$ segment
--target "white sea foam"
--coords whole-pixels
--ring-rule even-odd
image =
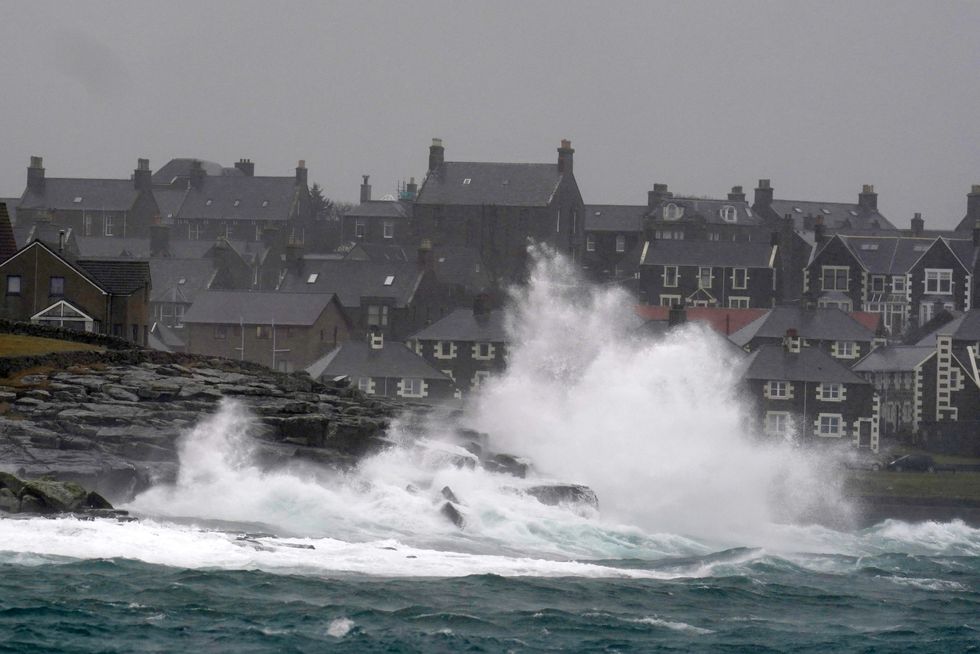
[[[646,617],[635,619],[629,619],[624,621],[641,624],[645,624],[658,627],[700,635],[710,634],[715,632],[713,630],[694,626],[684,622],[666,620],[655,617]]]
[[[335,638],[342,638],[347,635],[354,626],[355,623],[351,620],[347,618],[339,618],[332,621],[329,625],[327,631],[328,635]]]

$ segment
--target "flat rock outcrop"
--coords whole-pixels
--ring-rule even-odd
[[[125,499],[155,483],[174,481],[177,470],[177,440],[186,430],[217,409],[223,397],[241,402],[258,418],[254,436],[261,441],[260,454],[267,465],[303,457],[339,467],[349,466],[362,456],[387,444],[383,434],[392,416],[403,408],[395,403],[367,398],[355,389],[318,383],[303,374],[281,374],[250,363],[139,350],[65,353],[20,361],[8,358],[0,361],[0,462],[1,469],[32,480],[45,476],[84,485],[112,498]]]

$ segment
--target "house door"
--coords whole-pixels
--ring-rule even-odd
[[[858,444],[859,448],[871,448],[871,422],[863,420],[859,424],[859,442]]]

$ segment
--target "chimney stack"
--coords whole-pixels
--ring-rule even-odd
[[[409,182],[406,187],[406,194],[408,200],[413,201],[417,198],[418,190],[418,186],[416,182],[414,177],[411,177]]]
[[[916,212],[911,220],[911,228],[913,236],[922,236],[924,229],[924,221],[921,216],[921,213]]]
[[[733,201],[745,202],[746,197],[742,186],[733,186],[730,193],[728,195],[728,200]]]
[[[823,223],[823,217],[818,215],[815,219],[813,228],[815,241],[818,245],[822,244],[826,238],[825,227]]]
[[[668,185],[661,183],[655,183],[652,191],[648,191],[648,209],[652,210],[656,208],[665,200],[672,197],[672,193],[668,189]]]
[[[417,251],[417,265],[419,270],[433,270],[432,242],[428,239],[423,239],[421,242]]]
[[[170,255],[169,245],[170,237],[170,228],[168,225],[154,224],[150,226],[150,257],[155,258],[166,257]]]
[[[296,169],[295,181],[296,185],[306,186],[308,181],[308,172],[306,167],[305,160],[299,160]]]
[[[443,143],[441,138],[433,138],[429,153],[429,157],[428,170],[430,173],[441,167],[444,161],[444,150]]]
[[[877,211],[877,194],[874,190],[874,185],[864,185],[861,194],[860,192],[858,202],[859,206],[869,211]]]
[[[491,311],[490,298],[487,293],[479,293],[474,297],[473,306],[473,317],[479,321],[485,319]]]
[[[249,159],[243,158],[235,163],[235,168],[241,171],[245,176],[250,177],[254,177],[254,163]]]
[[[43,195],[45,186],[45,171],[43,167],[43,161],[41,156],[31,156],[27,176],[27,186],[29,192],[39,195]]]
[[[967,224],[970,224],[974,221],[980,219],[980,184],[976,184],[971,186],[971,191],[967,197]]]
[[[206,172],[199,160],[194,160],[192,163],[191,170],[190,183],[193,188],[200,190],[204,184],[204,179],[206,176]]]
[[[801,340],[796,329],[794,328],[790,328],[786,331],[783,342],[784,351],[788,353],[799,353],[801,348]]]
[[[686,309],[683,302],[671,304],[668,313],[668,327],[671,328],[687,323]]]
[[[570,140],[566,139],[561,139],[560,146],[557,151],[558,153],[558,172],[561,174],[573,174],[573,161],[574,149],[572,149]]]
[[[140,158],[133,175],[134,188],[140,191],[148,191],[152,190],[152,174],[149,167],[149,159]]]
[[[362,183],[360,187],[360,203],[362,204],[367,202],[371,200],[371,193],[372,189],[369,183],[369,175],[362,175]]]
[[[770,179],[760,179],[758,185],[754,193],[754,207],[757,211],[761,211],[770,207],[773,200],[773,190]]]
[[[974,222],[974,226],[972,232],[972,238],[974,247],[980,247],[980,218]]]

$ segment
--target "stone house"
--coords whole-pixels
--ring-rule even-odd
[[[636,270],[635,262],[626,260],[642,241],[644,216],[648,207],[641,205],[585,205],[585,246],[581,261],[582,267],[593,280],[601,282],[615,280],[632,279]]]
[[[770,238],[770,229],[762,217],[753,212],[747,201],[741,186],[734,186],[725,199],[674,196],[666,184],[655,184],[653,190],[648,192],[648,202],[644,218],[644,227],[649,239],[666,240],[700,240],[726,242],[768,242]]]
[[[504,313],[500,310],[489,310],[479,300],[472,309],[458,309],[411,336],[406,344],[430,364],[452,379],[465,396],[477,389],[492,376],[505,369],[509,342],[504,323]]]
[[[42,241],[33,241],[0,264],[0,279],[3,283],[0,317],[10,320],[35,323],[121,337],[140,345],[146,344],[149,325],[148,307],[151,285],[149,267],[145,260],[105,260],[79,259],[50,247]]]
[[[438,281],[430,266],[426,262],[387,260],[323,259],[303,258],[287,271],[279,287],[282,292],[335,295],[351,319],[356,339],[363,339],[369,331],[379,331],[392,340],[403,340],[423,326],[445,315],[450,310],[445,288]]]
[[[335,295],[253,291],[225,291],[209,290],[199,293],[183,319],[187,350],[192,353],[251,361],[284,372],[301,370],[349,338],[353,326]]]
[[[855,364],[882,341],[876,338],[875,331],[855,318],[861,314],[848,314],[837,308],[804,308],[792,306],[777,306],[730,336],[730,340],[750,353],[765,344],[777,345],[782,343],[788,331],[793,330],[798,334],[804,348],[818,348],[849,367]]]
[[[47,178],[41,157],[33,156],[27,174],[27,186],[17,206],[18,227],[38,222],[48,222],[71,228],[80,236],[133,237],[148,236],[150,228],[160,213],[153,191],[148,159],[140,159],[131,179]]]
[[[761,430],[768,437],[791,438],[808,445],[845,445],[879,451],[879,400],[872,385],[820,349],[803,346],[801,337],[790,329],[784,336],[783,344],[763,344],[749,355],[742,378],[749,395],[754,401]]]
[[[417,187],[413,178],[399,198],[388,196],[379,200],[372,199],[368,175],[364,175],[360,191],[360,204],[346,212],[341,218],[341,243],[352,244],[362,243],[392,245],[404,245],[414,249],[418,244],[414,242],[413,209],[413,202],[417,193]]]
[[[698,307],[750,308],[769,308],[775,303],[778,246],[767,242],[744,242],[736,246],[729,242],[698,240],[648,240],[644,246],[639,263],[639,299],[646,304],[669,306],[676,304]]]
[[[528,240],[549,245],[575,259],[579,259],[584,243],[584,205],[573,171],[573,150],[569,141],[561,141],[556,164],[460,162],[445,161],[442,139],[433,139],[429,154],[428,172],[414,205],[415,243],[428,242],[437,254],[443,246],[474,248],[483,267],[494,284],[501,285],[521,279],[526,272]]]
[[[382,333],[374,332],[367,335],[367,341],[357,340],[345,342],[308,367],[307,371],[314,379],[329,380],[339,377],[349,377],[351,384],[367,395],[426,402],[451,400],[459,396],[457,389],[451,378],[431,365],[400,342],[386,341]]]
[[[880,398],[880,430],[882,438],[899,438],[909,442],[918,431],[923,397],[919,397],[922,391],[921,385],[926,374],[923,365],[936,354],[935,347],[898,345],[877,348],[855,365],[851,370],[873,385]]]

